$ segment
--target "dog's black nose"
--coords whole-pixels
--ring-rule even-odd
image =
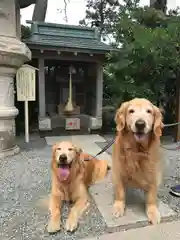
[[[141,131],[144,130],[145,126],[146,125],[144,120],[140,119],[136,121],[135,125],[137,130]]]
[[[59,160],[62,162],[66,162],[67,160],[67,155],[66,154],[62,154],[59,156]]]

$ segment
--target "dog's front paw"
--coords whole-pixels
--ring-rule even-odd
[[[123,216],[124,214],[125,209],[125,205],[124,201],[115,201],[115,202],[113,206],[113,216],[117,218]]]
[[[55,233],[61,230],[61,221],[59,220],[55,220],[57,221],[50,220],[48,225],[47,228],[48,233]]]
[[[147,212],[146,210],[148,218],[150,222],[154,225],[160,223],[161,219],[160,213],[157,208],[157,207],[153,205],[154,206],[147,206]]]
[[[72,232],[76,230],[78,225],[78,221],[74,218],[69,217],[66,222],[66,223],[65,227],[66,231]]]

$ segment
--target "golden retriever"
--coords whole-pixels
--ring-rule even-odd
[[[159,151],[160,141],[160,137],[162,134],[163,123],[162,122],[162,115],[159,109],[146,99],[140,98],[136,98],[128,102],[124,102],[116,112],[115,120],[117,127],[117,134],[114,145],[112,161],[112,175],[115,188],[115,200],[113,208],[113,213],[116,218],[124,214],[125,206],[125,191],[127,186],[143,189],[147,193],[146,200],[146,213],[150,222],[154,224],[160,223],[160,214],[158,210],[156,201],[157,199],[157,192],[161,179],[160,155]]]
[[[107,161],[103,160],[99,160],[95,158],[85,161],[89,159],[90,155],[82,152],[82,150],[73,145],[71,142],[64,142],[66,141],[55,144],[53,147],[52,161],[51,165],[52,169],[52,184],[50,201],[50,205],[49,207],[51,215],[49,223],[47,229],[49,233],[53,233],[59,231],[61,228],[61,208],[63,200],[68,201],[72,201],[74,204],[71,209],[67,220],[65,225],[65,229],[72,232],[77,228],[78,224],[78,220],[88,205],[88,186],[93,183],[104,178],[107,172],[108,168]]]

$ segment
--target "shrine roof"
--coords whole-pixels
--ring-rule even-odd
[[[94,52],[104,54],[114,49],[111,46],[100,41],[99,32],[94,28],[77,26],[73,25],[66,25],[50,23],[40,22],[26,21],[31,24],[31,36],[27,39],[22,40],[29,46],[35,45],[39,47],[56,48],[62,49],[66,51],[77,50],[77,51],[86,52],[87,50],[93,53]]]

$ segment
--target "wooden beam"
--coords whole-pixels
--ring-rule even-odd
[[[75,56],[74,54],[71,56],[67,56],[62,53],[60,54],[54,55],[48,54],[50,55],[43,54],[44,58],[46,59],[44,60],[57,60],[68,61],[72,61],[76,62],[78,61],[83,62],[102,63],[103,61],[104,60],[97,57],[91,57],[87,55],[88,56],[83,55],[79,55]],[[33,53],[32,51],[32,57],[35,58],[39,58],[40,56],[40,52],[39,54],[37,53]]]
[[[85,49],[73,48],[69,49],[71,48],[54,47],[48,46],[46,47],[42,45],[37,45],[31,44],[27,42],[26,45],[31,49],[29,50],[34,50],[34,49],[38,50],[42,49],[45,51],[43,52],[48,51],[56,51],[56,52],[58,51],[70,53],[78,52],[78,53],[95,54],[106,55],[106,54],[111,51],[109,50],[101,50]]]

